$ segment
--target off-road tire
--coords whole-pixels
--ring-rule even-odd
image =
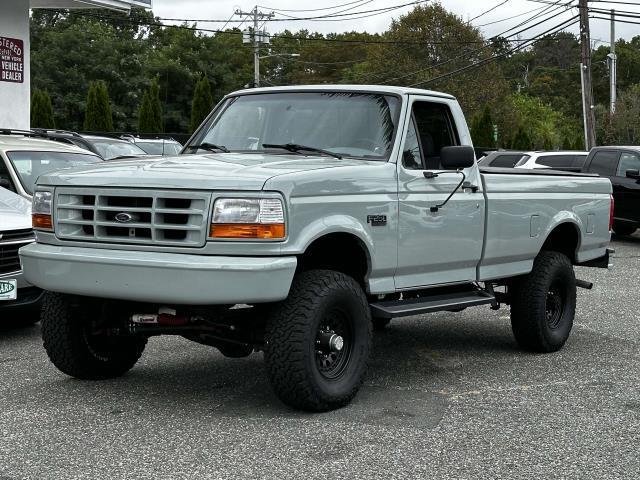
[[[319,412],[339,408],[349,403],[358,392],[366,372],[372,342],[372,323],[367,298],[359,284],[352,278],[339,272],[324,270],[313,270],[298,274],[294,279],[288,298],[275,308],[269,317],[266,328],[265,361],[270,382],[277,396],[286,404],[297,409]],[[318,365],[316,338],[319,328],[338,312],[351,333],[345,339],[345,347],[350,354],[336,378],[327,378]]]
[[[521,348],[532,352],[549,353],[561,349],[567,340],[572,329],[576,306],[576,282],[572,264],[565,254],[549,251],[541,251],[536,258],[531,273],[514,281],[510,287],[511,305],[511,323],[514,336]]]
[[[44,347],[51,361],[61,372],[76,378],[86,380],[99,380],[118,377],[124,374],[134,366],[140,357],[146,345],[146,337],[121,336],[107,342],[98,349],[90,344],[98,337],[91,336],[88,326],[92,315],[98,313],[91,310],[91,305],[78,305],[71,296],[51,292],[47,292],[44,297],[41,320],[41,328]]]
[[[634,234],[637,229],[638,228],[632,225],[621,223],[614,223],[613,227],[613,231],[616,235],[621,236],[628,236]]]

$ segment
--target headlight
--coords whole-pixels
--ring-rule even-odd
[[[52,192],[44,191],[36,191],[34,194],[32,204],[32,225],[34,229],[46,230],[53,231],[52,213]]]
[[[285,229],[284,208],[281,200],[276,198],[220,198],[215,201],[213,212],[213,217],[210,232],[210,237],[215,238],[271,239],[285,239]]]

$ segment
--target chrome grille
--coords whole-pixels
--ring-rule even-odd
[[[0,274],[17,272],[21,270],[21,265],[18,251],[21,247],[31,243],[34,239],[33,231],[29,229],[0,232]]]
[[[57,188],[56,192],[55,211],[56,235],[61,239],[110,243],[118,243],[196,247],[203,246],[206,240],[208,219],[210,208],[210,195],[197,192],[139,190]]]

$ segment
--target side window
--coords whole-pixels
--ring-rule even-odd
[[[489,166],[493,167],[504,168],[514,168],[519,161],[523,156],[519,154],[506,154],[504,155],[499,155],[491,162]]]
[[[9,190],[11,190],[15,192],[16,190],[11,177],[5,163],[4,159],[0,156],[0,180],[4,180],[7,181],[9,186]]]
[[[443,104],[419,101],[413,104],[413,114],[416,122],[417,132],[419,138],[426,169],[441,169],[440,158],[440,152],[443,147],[457,145],[459,144],[459,140],[449,108]]]
[[[595,152],[595,153],[589,167],[589,172],[607,176],[611,176],[615,175],[617,164],[620,153],[612,150],[603,150]]]
[[[640,156],[630,153],[622,153],[620,160],[618,169],[617,176],[622,177],[626,177],[626,170],[640,170]]]
[[[573,164],[572,166],[578,168],[582,168],[584,165],[587,158],[587,155],[575,155],[574,159]]]
[[[414,169],[419,170],[423,169],[422,159],[418,137],[413,117],[412,118],[408,130],[403,153],[403,166],[408,169]]]
[[[538,159],[537,162],[539,164],[551,167],[571,167],[573,162],[573,155],[551,155],[549,156],[543,156]]]

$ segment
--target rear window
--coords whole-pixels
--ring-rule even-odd
[[[515,166],[523,156],[522,154],[506,154],[498,156],[494,159],[489,162],[484,164],[485,166],[507,168],[514,168]]]
[[[613,150],[602,150],[594,153],[593,157],[590,164],[589,169],[590,173],[595,173],[606,176],[614,176],[617,168],[618,160],[620,153]]]
[[[537,159],[536,162],[538,164],[548,166],[554,168],[559,168],[574,167],[574,159],[575,155],[571,154],[572,155],[557,155],[543,156]]]

